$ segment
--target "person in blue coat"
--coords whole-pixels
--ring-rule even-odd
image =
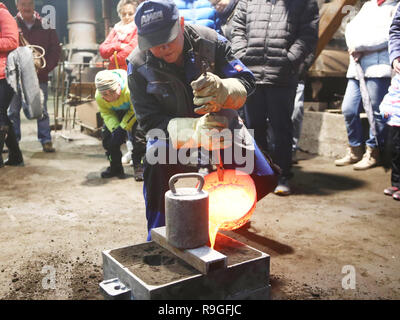
[[[221,28],[220,23],[217,12],[211,3],[207,0],[174,0],[181,16],[185,18],[185,22],[205,26],[220,32]]]
[[[223,34],[230,42],[232,38],[233,25],[232,27],[233,18],[237,4],[238,4],[239,0],[209,0],[215,8],[217,12],[217,18],[219,22],[221,30],[221,34]]]

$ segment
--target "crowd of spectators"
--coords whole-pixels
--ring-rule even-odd
[[[254,138],[257,146],[272,165],[280,168],[277,185],[273,193],[284,196],[292,194],[289,181],[292,177],[292,164],[297,162],[296,153],[300,137],[304,110],[304,89],[307,84],[307,71],[314,61],[319,29],[319,1],[315,0],[172,0],[185,24],[212,28],[240,64],[235,67],[240,73],[245,67],[254,77],[256,90],[249,90],[245,103],[238,111],[243,123],[254,132]],[[400,200],[399,125],[398,105],[400,61],[398,0],[370,0],[365,3],[355,17],[346,26],[345,37],[349,53],[348,81],[342,107],[348,138],[347,152],[344,157],[335,161],[336,166],[353,165],[354,170],[366,170],[380,164],[382,152],[389,137],[395,144],[392,160],[392,185],[383,192]],[[122,0],[118,3],[117,10],[120,21],[114,25],[99,48],[100,55],[108,64],[108,69],[96,75],[96,100],[105,123],[102,131],[103,143],[110,166],[100,175],[104,178],[124,176],[123,164],[132,164],[136,181],[142,181],[145,175],[146,129],[141,127],[142,121],[135,111],[135,94],[128,85],[129,57],[141,50],[138,41],[141,37],[135,16],[143,0]],[[47,64],[37,70],[43,116],[37,119],[38,137],[44,152],[55,152],[51,139],[47,102],[48,92],[48,74],[57,66],[61,49],[55,30],[43,28],[40,15],[35,12],[35,0],[16,0],[18,15],[12,18],[5,5],[0,2],[0,99],[0,150],[6,143],[10,158],[4,162],[0,153],[0,167],[7,165],[24,165],[23,158],[18,143],[21,138],[20,111],[24,102],[14,96],[6,78],[6,65],[8,53],[16,49],[22,38],[30,44],[45,48]],[[360,117],[363,110],[372,114],[369,137],[364,140]],[[120,149],[125,142],[129,152],[123,156]],[[214,112],[212,108],[205,109]]]

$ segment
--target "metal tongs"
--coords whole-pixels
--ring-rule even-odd
[[[218,149],[218,154],[217,173],[218,179],[219,181],[223,181],[224,179],[224,170],[223,163],[221,157],[221,149]],[[209,64],[207,60],[203,58],[202,63],[201,73],[205,76],[207,75],[207,71],[209,67]],[[218,114],[213,112],[209,114],[215,115]]]

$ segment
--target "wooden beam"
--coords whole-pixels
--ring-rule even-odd
[[[315,60],[321,52],[329,42],[342,23],[342,19],[349,13],[349,10],[346,10],[345,6],[350,6],[356,4],[358,0],[335,0],[325,5],[323,13],[321,14],[319,26],[319,38],[317,46]]]

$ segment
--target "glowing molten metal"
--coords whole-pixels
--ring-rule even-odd
[[[237,170],[224,170],[223,182],[219,180],[217,172],[213,172],[205,177],[205,184],[203,189],[209,193],[209,236],[212,249],[213,248],[218,230],[234,230],[239,228],[245,224],[250,218],[256,206],[256,190],[254,182],[249,175]]]

